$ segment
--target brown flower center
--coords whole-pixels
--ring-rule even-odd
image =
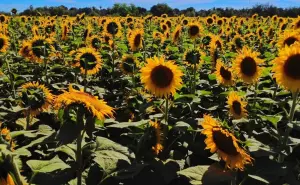
[[[119,30],[117,23],[113,22],[111,22],[107,25],[107,29],[108,33],[112,34],[113,35],[117,34],[118,32],[118,28]]]
[[[173,79],[173,72],[169,68],[165,66],[159,65],[152,70],[151,75],[151,79],[152,81],[155,85],[156,86],[160,88],[164,88],[168,87],[171,83]]]
[[[0,38],[0,51],[4,46],[4,44],[5,42],[3,38]]]
[[[241,115],[242,111],[241,103],[238,101],[233,101],[233,102],[232,106],[234,111],[237,115]]]
[[[134,39],[134,45],[135,47],[139,47],[141,43],[141,34],[137,34]]]
[[[85,69],[89,70],[93,69],[96,65],[96,60],[97,60],[95,56],[93,54],[89,53],[85,53],[81,56],[80,61],[80,66]]]
[[[213,23],[213,19],[212,18],[208,18],[207,21],[208,24],[212,24]]]
[[[199,28],[198,26],[194,25],[190,27],[189,32],[191,36],[197,36],[195,35],[199,34],[200,29]]]
[[[290,56],[286,61],[284,65],[284,71],[287,76],[296,80],[300,80],[300,71],[299,73],[300,65],[300,54],[297,54]]]
[[[257,66],[255,60],[251,57],[248,56],[244,58],[241,63],[240,68],[241,66],[241,71],[244,75],[249,76],[253,76],[255,74],[257,70]]]
[[[213,133],[213,139],[215,143],[216,144],[218,149],[229,155],[235,156],[239,154],[236,148],[233,143],[234,142],[231,136],[227,137],[221,130],[214,130]]]
[[[288,37],[288,38],[284,40],[284,45],[285,45],[289,46],[293,44],[297,41],[299,41],[294,37]]]
[[[223,78],[226,80],[231,80],[232,76],[231,72],[223,67],[222,65],[220,69],[220,74],[222,77]]]

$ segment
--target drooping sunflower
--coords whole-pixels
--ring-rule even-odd
[[[138,63],[135,57],[133,56],[135,55],[124,55],[122,58],[122,62],[120,63],[120,67],[122,71],[126,74],[133,74],[137,69],[137,65]]]
[[[155,132],[156,143],[155,146],[152,147],[152,149],[157,156],[163,149],[163,137],[160,124],[156,121],[155,122],[151,121],[150,120],[149,125],[154,128]]]
[[[169,31],[169,28],[167,24],[163,23],[161,23],[160,26],[161,29],[164,33]]]
[[[245,165],[250,164],[252,164],[252,160],[253,160],[249,154],[240,146],[239,141],[235,136],[235,135],[228,130],[222,127],[220,123],[209,115],[204,115],[204,119],[202,123],[201,124],[203,128],[202,134],[206,135],[207,138],[205,139],[206,149],[209,149],[211,153],[217,153],[220,158],[226,163],[226,167],[233,170],[236,169],[243,171],[245,167]]]
[[[220,50],[222,50],[223,46],[223,42],[219,35],[215,35],[211,34],[210,48],[215,48],[215,47]]]
[[[69,28],[67,24],[62,24],[61,27],[61,39],[64,41],[68,39]]]
[[[173,61],[165,61],[164,57],[159,57],[161,58],[153,57],[155,58],[151,58],[147,59],[147,64],[140,70],[141,72],[141,81],[144,85],[147,90],[158,97],[167,97],[171,94],[174,95],[177,89],[181,88],[182,81],[181,77],[183,74],[182,72],[176,64],[175,65]]]
[[[255,83],[258,79],[261,73],[261,67],[258,66],[263,63],[263,60],[262,60],[258,58],[259,54],[260,53],[251,50],[246,47],[243,47],[241,51],[239,51],[238,55],[235,59],[233,65],[233,70],[238,77],[246,83],[251,84]]]
[[[292,30],[288,30],[286,31],[282,34],[279,37],[278,44],[279,48],[284,48],[282,47],[288,46],[288,47],[296,43],[296,42],[300,42],[300,37],[299,32],[297,32]]]
[[[25,112],[25,114],[29,113],[31,116],[35,116],[39,114],[44,111],[46,111],[50,108],[53,103],[54,99],[54,95],[52,95],[49,89],[43,85],[38,83],[39,82],[29,82],[27,83],[22,85],[20,94],[21,100],[21,104],[20,102],[21,107],[28,108],[29,112]]]
[[[109,19],[105,22],[104,29],[105,33],[107,33],[111,35],[112,36],[117,37],[121,36],[121,31],[122,27],[119,21],[120,20],[114,19]]]
[[[32,59],[38,62],[42,62],[44,57],[48,57],[55,49],[52,45],[52,40],[48,38],[46,38],[42,36],[35,36],[32,40],[28,41],[30,42],[30,48],[29,46],[30,52],[30,56],[32,56]]]
[[[200,24],[196,23],[190,23],[188,27],[188,32],[189,36],[191,39],[195,39],[199,37],[200,36],[201,28]]]
[[[54,108],[58,110],[59,109],[65,109],[67,108],[71,105],[83,105],[92,115],[100,120],[104,120],[106,116],[107,117],[113,118],[114,116],[113,115],[114,111],[112,107],[108,106],[106,102],[103,100],[99,100],[97,96],[94,96],[89,94],[82,91],[78,91],[72,88],[71,84],[68,91],[70,92],[66,91],[65,92],[57,96],[57,97],[54,104]]]
[[[173,32],[172,37],[172,41],[175,45],[177,43],[180,37],[182,28],[179,24],[178,27],[177,25]]]
[[[6,36],[2,34],[0,34],[0,53],[4,53],[8,50],[9,46],[9,38]]]
[[[101,69],[102,63],[101,59],[99,55],[93,48],[89,47],[90,48],[80,48],[77,53],[75,59],[78,62],[74,65],[77,67],[80,67],[81,73],[83,74],[87,73],[87,75],[91,75],[95,74]]]
[[[298,43],[288,47],[283,48],[279,51],[279,55],[274,61],[273,71],[274,73],[274,78],[276,78],[277,83],[287,89],[293,91],[291,92],[295,92],[300,89],[300,70],[299,72],[300,66],[300,44]]]
[[[234,92],[230,92],[228,96],[227,105],[228,103],[229,108],[229,112],[231,116],[235,119],[239,119],[247,117],[247,110],[245,109],[247,105],[247,102],[242,100],[242,97],[239,96],[238,93]]]
[[[239,50],[243,48],[244,44],[244,42],[245,42],[243,37],[240,36],[242,35],[237,34],[237,36],[236,34],[232,40],[232,46],[233,46],[235,50]]]
[[[136,51],[141,48],[143,47],[143,39],[144,31],[141,29],[136,29],[132,31],[130,36],[128,40],[129,40],[129,45],[132,51]]]
[[[22,45],[22,47],[19,51],[19,55],[23,56],[24,58],[31,59],[31,56],[32,58],[30,51],[31,53],[30,48],[30,43],[26,41],[24,41]]]
[[[224,65],[222,61],[221,63],[221,60],[217,60],[216,66],[216,70],[215,73],[217,81],[221,84],[226,86],[230,86],[234,84],[234,77],[232,73],[231,69]]]

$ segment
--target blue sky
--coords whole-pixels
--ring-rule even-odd
[[[13,8],[17,8],[19,12],[27,8],[31,5],[34,7],[45,6],[56,6],[63,5],[69,7],[89,7],[93,6],[98,7],[102,6],[104,8],[111,7],[115,3],[132,3],[136,5],[144,7],[148,9],[152,6],[158,3],[165,3],[169,4],[172,8],[176,8],[183,9],[189,7],[193,7],[198,10],[201,9],[208,9],[214,7],[226,7],[239,8],[250,7],[258,3],[264,3],[262,4],[268,3],[276,6],[285,8],[288,7],[300,7],[300,0],[0,0],[0,11],[9,11]]]

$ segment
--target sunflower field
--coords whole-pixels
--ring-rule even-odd
[[[248,185],[281,184],[300,185],[300,18],[270,17],[262,17],[255,14],[250,17],[220,17],[215,14],[208,17],[169,17],[165,14],[159,17],[150,15],[143,17],[93,17],[80,14],[75,17],[63,16],[10,16],[0,15],[0,185],[158,185]]]

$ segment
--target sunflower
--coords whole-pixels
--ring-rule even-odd
[[[288,46],[288,47],[300,41],[300,37],[299,32],[294,31],[290,30],[285,31],[279,38],[278,43],[279,48],[284,48],[282,47]]]
[[[6,173],[1,171],[3,170],[1,168],[0,175],[0,184],[3,185],[15,185],[15,183],[11,175],[8,173],[4,174]]]
[[[67,24],[62,24],[61,27],[61,39],[64,41],[68,39],[69,28]]]
[[[245,42],[243,38],[242,39],[241,35],[237,34],[237,36],[236,34],[232,40],[232,47],[233,45],[235,49],[238,50],[242,49],[244,45],[244,41]]]
[[[7,142],[7,143],[9,146],[11,151],[14,151],[14,147],[16,146],[15,142],[13,141],[11,135],[10,130],[6,128],[2,128],[0,131],[0,135],[5,142]],[[1,127],[1,122],[0,125]]]
[[[175,45],[177,43],[180,37],[182,28],[179,24],[174,30],[172,36],[172,41]]]
[[[38,62],[42,62],[44,57],[48,57],[52,51],[53,52],[55,50],[53,46],[50,44],[52,44],[52,40],[41,36],[36,36],[31,40],[29,41],[30,43],[29,47],[30,51],[30,56],[32,56],[32,59]]]
[[[121,36],[121,29],[122,27],[120,23],[117,19],[109,19],[105,22],[104,29],[105,33],[107,33],[111,35],[112,36],[118,37]]]
[[[6,52],[9,47],[9,38],[6,36],[2,34],[0,34],[0,52],[4,53],[5,52]]]
[[[88,42],[90,47],[95,48],[93,49],[97,50],[101,48],[101,38],[95,35],[90,37],[89,36]]]
[[[169,31],[169,28],[167,24],[163,23],[161,23],[160,26],[161,29],[164,33]]]
[[[241,100],[243,99],[235,92],[230,92],[228,96],[228,99],[227,103],[229,107],[229,112],[231,116],[235,119],[239,119],[247,117],[247,112],[245,108],[247,106],[247,102]]]
[[[21,107],[28,108],[29,113],[31,116],[35,116],[39,114],[44,111],[48,110],[52,104],[54,100],[54,95],[51,94],[50,90],[43,85],[38,83],[39,82],[29,82],[27,83],[22,85],[20,94],[21,100]]]
[[[295,21],[293,23],[294,29],[296,29],[296,30],[300,28],[300,18],[299,18],[295,19]]]
[[[190,23],[188,27],[188,33],[191,39],[195,39],[199,37],[200,35],[201,30],[201,26],[197,23]]]
[[[126,74],[133,74],[137,67],[137,63],[138,63],[135,57],[133,56],[135,55],[124,55],[122,58],[122,62],[120,63],[120,67],[122,71]]]
[[[163,136],[161,131],[161,127],[159,123],[156,120],[155,122],[151,121],[149,123],[150,127],[154,128],[155,132],[156,139],[156,143],[155,146],[152,147],[153,150],[156,155],[158,155],[163,149],[163,144],[162,146],[163,140]]]
[[[236,169],[243,171],[245,167],[245,165],[250,164],[252,164],[252,160],[253,160],[249,154],[241,147],[239,145],[239,140],[235,137],[236,136],[226,129],[222,128],[222,127],[218,121],[213,118],[209,115],[204,115],[204,119],[202,123],[201,124],[203,128],[202,132],[201,133],[207,136],[206,140],[205,138],[206,149],[210,149],[211,154],[212,153],[217,153],[220,158],[226,163],[226,167],[233,170]]]
[[[279,51],[279,55],[274,61],[273,72],[274,70],[274,76],[276,79],[277,83],[289,90],[293,92],[295,92],[300,89],[300,75],[299,71],[300,67],[300,48],[299,50],[300,44],[298,43],[296,44],[295,44],[290,47],[286,47]]]
[[[92,75],[97,73],[100,69],[102,65],[102,63],[101,59],[99,55],[94,49],[89,47],[90,48],[80,48],[77,53],[75,59],[78,62],[74,65],[77,67],[80,67],[81,73],[83,74],[87,73],[88,75]]]
[[[185,26],[188,25],[189,21],[187,18],[185,18],[182,20],[182,24]]]
[[[93,96],[87,93],[83,92],[83,90],[80,91],[74,90],[70,84],[69,91],[69,92],[65,91],[62,94],[58,95],[56,99],[54,104],[54,108],[58,110],[62,108],[65,109],[72,105],[84,105],[87,110],[95,117],[96,117],[100,120],[104,120],[106,116],[107,117],[113,118],[113,115],[114,111],[112,107],[108,106],[106,102],[103,100],[99,100],[97,96]]]
[[[223,42],[219,35],[213,35],[211,34],[210,48],[216,48],[220,50],[222,50],[223,46]]]
[[[239,54],[236,58],[233,64],[233,70],[238,77],[244,81],[244,82],[249,84],[254,83],[258,80],[259,77],[261,72],[261,67],[260,69],[259,64],[261,64],[264,62],[262,60],[258,58],[259,53],[253,51],[245,47],[243,47]]]
[[[234,77],[230,68],[226,67],[220,60],[217,60],[216,66],[216,70],[215,72],[217,81],[221,84],[226,86],[230,86],[234,84]]]
[[[207,17],[206,20],[206,24],[210,25],[214,23],[214,19],[211,17]]]
[[[83,36],[83,40],[87,40],[90,36],[92,31],[92,29],[91,25],[87,25],[87,27],[84,31]]]
[[[129,42],[129,45],[132,51],[136,51],[141,48],[143,47],[143,39],[144,31],[141,29],[137,29],[133,31],[132,30],[130,37],[128,38]]]
[[[179,67],[171,61],[167,61],[162,57],[159,58],[155,57],[153,59],[151,58],[147,59],[147,62],[146,66],[141,69],[141,81],[145,86],[145,88],[158,97],[167,97],[171,94],[174,95],[177,89],[181,88],[182,81],[181,77],[183,74]]]
[[[184,54],[184,61],[187,62],[188,65],[192,65],[200,63],[201,59],[201,56],[205,56],[203,55],[205,54],[197,49],[192,49],[194,50],[187,50]]]
[[[19,55],[20,55],[25,58],[32,59],[31,53],[29,52],[31,52],[30,49],[30,43],[26,41],[24,41],[22,45],[22,47],[19,51]]]
[[[162,45],[166,39],[164,34],[160,32],[156,31],[154,31],[153,34],[153,38],[155,41],[159,41]]]

